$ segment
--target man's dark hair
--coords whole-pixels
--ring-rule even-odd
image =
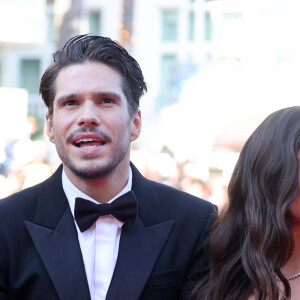
[[[122,90],[128,101],[129,113],[131,117],[138,109],[141,96],[148,90],[140,67],[136,60],[131,56],[128,53],[118,42],[114,41],[107,37],[88,35],[79,35],[70,39],[61,50],[59,50],[53,54],[54,61],[46,70],[42,77],[39,91],[48,109],[50,116],[53,112],[53,102],[55,97],[56,89],[55,84],[57,76],[62,69],[70,65],[88,62],[97,62],[105,64],[111,67],[122,75],[123,79],[123,83]]]

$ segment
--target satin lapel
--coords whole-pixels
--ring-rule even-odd
[[[174,223],[172,220],[146,227],[143,224],[138,216],[134,225],[125,225],[122,232],[117,263],[109,290],[106,298],[107,300],[124,299],[128,299],[133,300],[138,299],[143,290],[143,289],[159,255],[170,233]]]
[[[81,252],[78,240],[77,233],[73,218],[65,195],[62,188],[61,179],[61,168],[46,182],[41,185],[41,192],[36,215],[35,222],[25,221],[27,228],[35,246],[58,294],[60,299],[85,300],[90,298],[89,290],[87,281]]]

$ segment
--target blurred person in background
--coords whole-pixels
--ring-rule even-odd
[[[25,188],[41,182],[49,177],[53,173],[50,165],[48,164],[46,154],[47,146],[44,140],[33,140],[33,138],[38,132],[38,125],[36,119],[32,116],[28,116],[26,124],[26,134],[22,137],[10,140],[3,144],[0,148],[3,152],[2,154],[0,150],[0,160],[2,155],[2,163],[0,163],[0,172],[3,176],[0,185],[2,198],[8,196]]]
[[[300,147],[300,106],[283,109],[275,112],[265,119],[248,139],[242,150],[231,179],[228,190],[228,202],[213,226],[209,244],[209,257],[211,261],[211,272],[199,284],[193,294],[193,299],[202,300],[257,300],[300,299],[300,177],[299,173]]]
[[[52,173],[51,167],[46,163],[47,149],[47,144],[42,140],[33,141],[32,146],[33,158],[31,162],[27,164],[23,167],[22,172],[24,177],[23,180],[22,189],[30,187],[43,181],[50,177]]]
[[[211,203],[165,185],[159,184],[144,178],[130,161],[130,144],[139,136],[141,128],[141,114],[138,103],[146,88],[142,72],[138,64],[122,46],[108,38],[86,35],[74,37],[60,50],[54,54],[54,61],[45,72],[41,81],[40,92],[48,108],[47,118],[47,133],[51,142],[55,144],[62,164],[50,178],[43,182],[0,201],[0,300],[58,299],[87,300],[188,299],[195,284],[209,270],[205,249],[208,231],[215,209]]]

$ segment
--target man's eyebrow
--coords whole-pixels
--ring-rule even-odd
[[[121,95],[117,93],[111,92],[94,92],[93,94],[92,92],[92,97],[102,98],[105,97],[110,98],[114,98],[120,100],[121,100]],[[64,95],[60,97],[57,99],[57,103],[60,103],[66,100],[68,100],[74,98],[82,98],[82,94],[78,93],[74,93],[72,94]]]
[[[77,94],[76,93],[72,94],[64,95],[60,97],[57,99],[57,103],[60,103],[66,100],[72,99],[73,98],[77,98],[81,97],[80,94]]]
[[[105,97],[110,98],[121,99],[121,95],[117,93],[111,92],[97,92],[93,93],[93,96],[101,98]]]

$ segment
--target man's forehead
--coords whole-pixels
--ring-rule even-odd
[[[104,64],[96,63],[90,63],[86,64],[77,64],[71,65],[62,69],[59,73],[56,79],[55,86],[55,94],[59,93],[68,94],[74,93],[79,94],[85,92],[93,92],[98,93],[102,92],[107,93],[115,93],[120,95],[124,94],[123,83],[123,77],[117,72],[112,68]]]

